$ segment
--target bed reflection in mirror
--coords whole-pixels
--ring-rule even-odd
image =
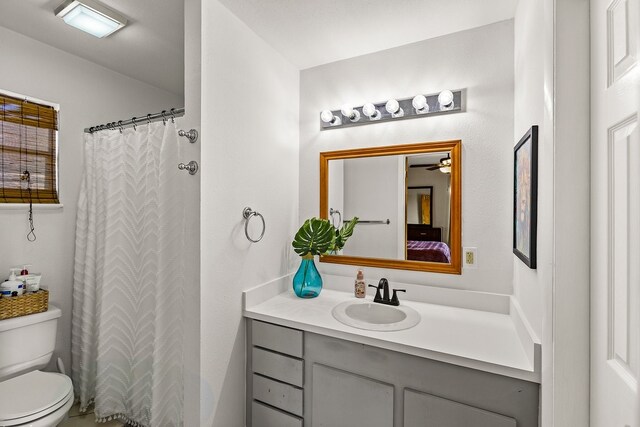
[[[329,218],[336,228],[355,217],[360,218],[354,233],[341,252],[329,257],[324,257],[322,261],[423,270],[429,270],[429,266],[435,264],[451,267],[450,272],[457,273],[452,245],[460,244],[451,231],[459,233],[459,222],[452,224],[452,218],[459,218],[459,209],[452,210],[452,174],[459,178],[459,171],[452,153],[459,145],[432,146],[421,144],[425,149],[400,154],[383,152],[379,154],[356,152],[350,157],[348,151],[324,153],[327,168],[322,175],[326,181],[322,186],[326,202],[320,201],[324,210],[320,215]],[[385,261],[391,261],[391,265],[383,265]]]

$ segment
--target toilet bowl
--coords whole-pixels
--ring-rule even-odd
[[[73,388],[70,378],[61,374],[37,371],[33,371],[2,382],[0,384],[0,427],[53,427],[58,425],[66,418],[74,400]]]
[[[0,321],[0,427],[55,427],[67,418],[69,410],[74,402],[73,386],[70,378],[63,374],[39,371],[47,365],[54,351],[57,328],[57,321],[61,315],[61,310],[51,305],[46,312],[23,316]]]

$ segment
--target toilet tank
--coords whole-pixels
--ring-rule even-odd
[[[44,368],[51,358],[55,345],[58,319],[61,315],[61,310],[55,306],[49,305],[49,309],[45,312],[8,319],[0,321],[0,382],[27,372]]]

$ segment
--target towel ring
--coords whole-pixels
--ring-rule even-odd
[[[331,222],[333,226],[337,228],[338,227],[341,225],[342,221],[342,216],[340,211],[339,210],[335,210],[332,208],[330,208],[330,212]],[[338,226],[336,227],[334,220],[334,215],[337,214],[338,214]]]
[[[243,211],[243,216],[245,220],[245,225],[244,229],[246,237],[250,242],[256,243],[262,240],[266,230],[266,224],[263,215],[256,211],[254,211],[249,207],[245,207]],[[262,227],[263,227],[262,231],[260,235],[257,239],[254,239],[249,236],[248,230],[248,226],[250,219],[254,216],[259,216],[262,222]]]

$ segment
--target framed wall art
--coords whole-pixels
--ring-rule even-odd
[[[514,207],[513,230],[513,253],[531,269],[535,269],[537,257],[536,249],[537,237],[537,197],[538,175],[538,126],[532,126],[514,148]]]

